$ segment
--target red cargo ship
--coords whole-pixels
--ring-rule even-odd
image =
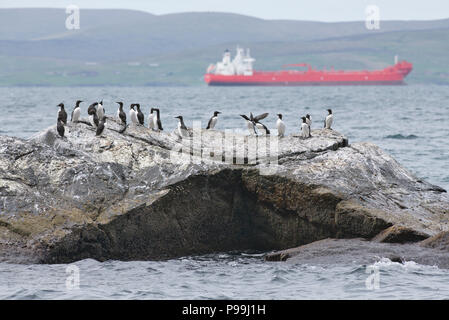
[[[215,65],[210,65],[204,77],[206,83],[211,86],[222,86],[226,85],[235,86],[293,86],[310,85],[314,86],[325,85],[399,85],[404,84],[404,79],[412,70],[412,64],[406,61],[402,61],[398,62],[396,56],[394,65],[381,70],[367,71],[356,71],[326,70],[315,70],[307,63],[285,65],[283,68],[294,67],[307,67],[305,71],[298,70],[266,71],[253,71],[253,62],[256,60],[250,57],[249,50],[245,53],[243,49],[237,47],[237,53],[233,61],[228,50],[224,52],[223,60]]]

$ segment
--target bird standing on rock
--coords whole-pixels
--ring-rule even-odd
[[[154,108],[151,108],[150,113],[148,117],[148,128],[150,129],[154,129],[155,127],[155,120],[154,122],[155,114],[152,112],[154,112]]]
[[[306,117],[306,122],[309,126],[310,130],[311,129],[312,121],[310,114],[307,114]]]
[[[178,129],[178,133],[181,137],[185,136],[188,136],[188,130],[184,123],[183,118],[182,116],[178,116],[174,118],[180,119],[179,120],[178,125],[177,131]]]
[[[106,116],[103,116],[101,120],[100,120],[98,125],[97,128],[96,132],[96,136],[100,136],[103,132],[105,128],[106,124]]]
[[[57,122],[57,131],[59,135],[63,138],[64,137],[65,127],[64,129],[64,124],[61,119],[58,119]]]
[[[97,127],[99,122],[99,120],[97,114],[97,108],[98,102],[93,102],[88,108],[88,114],[90,117],[90,121],[92,125],[92,126]]]
[[[57,114],[57,118],[58,122],[60,119],[65,126],[67,123],[67,114],[64,108],[64,105],[65,104],[61,103],[57,105],[60,108]]]
[[[142,125],[144,125],[144,115],[141,111],[140,108],[140,104],[136,103],[138,104],[135,104],[137,109],[137,116],[138,122]]]
[[[97,108],[98,102],[95,102],[93,103],[89,106],[87,111],[88,113],[88,115],[92,115],[97,112]]]
[[[207,130],[211,129],[215,129],[214,128],[217,122],[218,118],[218,114],[222,113],[218,111],[215,111],[213,116],[210,119],[206,128]]]
[[[81,100],[77,100],[79,101],[76,101],[76,105],[71,114],[71,122],[75,122],[75,123],[79,121],[81,113],[80,106]]]
[[[102,119],[104,117],[105,113],[103,105],[103,100],[99,102],[97,106],[97,115],[99,119]]]
[[[119,109],[117,111],[117,119],[119,123],[125,125],[125,127],[127,122],[126,119],[126,114],[123,110],[123,102],[117,102],[115,103],[119,104]]]
[[[157,131],[161,131],[163,130],[161,122],[160,114],[160,110],[158,108],[154,108],[154,111],[156,111],[156,116],[154,118],[155,124],[154,122],[154,127],[155,127]]]
[[[324,126],[325,129],[329,129],[332,130],[331,125],[332,127],[333,119],[333,114],[331,109],[327,109],[328,113],[328,114],[325,119]]]
[[[301,118],[303,121],[301,125],[301,136],[305,139],[310,137],[310,128],[306,121],[306,117],[303,117]]]
[[[138,123],[137,113],[134,108],[135,104],[131,104],[130,107],[129,115],[131,120],[131,122],[133,125],[137,125]]]
[[[277,129],[278,131],[278,135],[279,137],[283,137],[284,136],[286,127],[282,119],[282,114],[278,114],[278,118],[276,124]]]

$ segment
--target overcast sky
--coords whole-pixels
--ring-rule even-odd
[[[365,9],[367,5],[376,5],[380,8],[380,20],[425,20],[449,18],[449,0],[68,0],[0,0],[0,7],[4,8],[31,7],[64,7],[70,4],[77,5],[81,8],[125,8],[146,11],[156,14],[162,14],[179,12],[206,11],[233,12],[268,19],[285,19],[331,21],[342,21],[365,20]]]

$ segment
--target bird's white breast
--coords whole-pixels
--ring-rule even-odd
[[[138,121],[137,116],[137,112],[135,110],[131,109],[130,112],[130,116],[131,120],[133,123],[137,123]]]
[[[73,121],[78,121],[80,117],[80,108],[75,108],[73,116]]]
[[[210,127],[212,130],[215,126],[217,122],[217,117],[215,116],[213,117],[212,117],[210,125]]]
[[[304,137],[308,137],[309,135],[309,127],[307,123],[302,123],[301,128],[302,132],[302,136]]]
[[[153,123],[155,128],[158,128],[157,122],[158,118],[156,113],[153,117]]]
[[[326,119],[326,128],[329,129],[330,129],[333,121],[333,115],[331,114],[327,116]]]
[[[99,119],[103,119],[102,118],[104,115],[104,109],[101,104],[99,104],[97,110],[97,115]]]
[[[155,125],[154,120],[154,116],[156,116],[152,113],[150,113],[148,119],[148,127],[150,128],[154,128]]]
[[[310,119],[308,118],[306,118],[306,122],[310,127],[312,123],[311,117]]]
[[[284,122],[280,119],[278,119],[276,123],[276,126],[279,134],[282,135],[285,133],[285,126]]]

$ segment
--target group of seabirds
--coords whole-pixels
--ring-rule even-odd
[[[105,128],[107,119],[103,105],[103,101],[93,103],[88,107],[87,112],[90,117],[90,124],[96,128],[96,136],[101,136]],[[244,115],[240,115],[245,121],[250,134],[251,135],[255,134],[256,136],[261,133],[266,135],[270,135],[270,130],[260,121],[266,118],[270,114],[266,113],[255,116],[250,112],[250,116]],[[129,116],[132,125],[139,125],[144,126],[144,115],[141,110],[139,103],[134,103],[130,105]],[[160,110],[157,108],[151,108],[148,118],[148,128],[152,130],[159,131],[163,131],[160,115]],[[65,129],[64,127],[67,123],[67,115],[63,103],[58,104],[59,110],[57,116],[57,131],[60,136],[64,138]],[[301,117],[302,121],[301,126],[301,137],[306,139],[311,137],[311,132],[312,118],[308,113],[306,116]],[[127,127],[127,116],[123,108],[124,102],[116,102],[118,106],[116,117],[117,122],[124,127],[118,132],[123,133]],[[76,123],[81,121],[81,113],[80,104],[84,101],[78,100],[71,114],[71,122]],[[185,124],[182,116],[177,116],[178,122],[177,130],[180,137],[188,135],[188,130]],[[282,114],[277,114],[278,118],[276,124],[279,137],[283,137],[286,129]],[[324,121],[324,129],[331,129],[333,121],[333,114],[331,109],[327,109],[328,113]],[[213,115],[208,122],[206,130],[214,129],[218,120],[218,116],[221,112],[215,111]]]

